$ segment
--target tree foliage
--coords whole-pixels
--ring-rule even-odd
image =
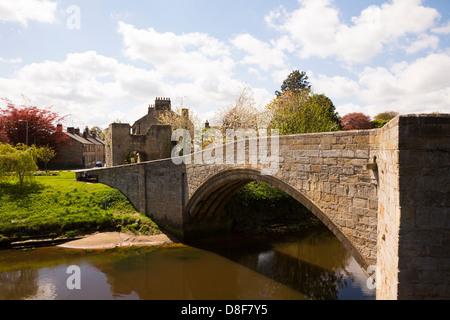
[[[386,111],[384,112],[379,114],[374,117],[374,120],[385,120],[389,121],[393,119],[394,118],[399,115],[399,113],[394,111]]]
[[[103,131],[100,127],[96,126],[92,127],[89,131],[91,135],[95,135],[97,137],[104,139],[105,137],[105,135]]]
[[[215,115],[213,120],[216,126],[219,127],[224,137],[226,133],[226,130],[230,129],[236,131],[240,129],[252,129],[257,130],[260,126],[262,122],[262,114],[256,106],[252,91],[248,86],[242,88],[239,94],[232,105],[225,109],[219,110]]]
[[[370,116],[367,115],[362,113],[351,113],[346,115],[341,119],[342,127],[343,130],[360,130],[371,129],[372,123],[371,125],[371,120]]]
[[[172,131],[179,129],[185,129],[189,131],[192,138],[194,135],[194,131],[195,125],[199,125],[200,121],[198,117],[189,109],[183,109],[177,106],[173,112],[164,112],[160,113],[159,118],[159,122],[164,125],[169,125],[172,127]],[[185,114],[183,110],[187,110],[190,115]]]
[[[35,161],[33,152],[33,148],[30,148],[22,144],[18,144],[15,148],[8,144],[0,144],[0,177],[4,178],[8,173],[11,173],[19,179],[19,183],[22,184],[27,180],[31,180],[33,177],[33,171],[36,171],[38,168]]]
[[[276,91],[275,93],[277,97],[281,96],[281,94],[288,91],[292,91],[298,93],[304,90],[310,90],[311,86],[309,82],[308,81],[308,77],[304,71],[300,72],[299,70],[295,70],[286,78],[281,86],[281,93],[280,91]]]
[[[278,96],[266,107],[269,112],[270,118],[270,125],[271,129],[279,129],[281,135],[323,132],[336,131],[340,130],[340,119],[335,107],[330,99],[324,95],[314,94],[309,89],[300,91],[287,91]]]
[[[43,162],[45,166],[45,170],[46,172],[48,171],[47,166],[50,161],[56,156],[56,153],[54,149],[48,146],[44,146],[34,149],[36,150],[35,152],[37,159]]]
[[[1,124],[0,125],[0,143],[9,143],[9,140],[4,131]]]
[[[3,131],[9,142],[13,145],[17,145],[21,143],[26,143],[28,136],[28,145],[33,144],[39,146],[43,146],[47,145],[57,150],[65,144],[66,138],[63,132],[57,130],[57,124],[64,121],[65,116],[61,117],[56,113],[51,111],[51,107],[40,108],[33,106],[29,106],[25,105],[17,106],[8,99],[2,98],[6,103],[6,108],[0,110],[0,131]]]
[[[394,111],[386,111],[375,116],[373,122],[372,120],[371,127],[374,128],[381,128],[383,127],[394,118],[399,115],[399,113]]]
[[[383,120],[379,119],[381,120],[373,120],[371,123],[371,128],[381,128],[385,126],[389,121],[390,123],[390,120]]]

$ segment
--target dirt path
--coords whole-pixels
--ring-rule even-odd
[[[166,234],[162,233],[158,235],[150,236],[138,236],[130,234],[117,232],[108,232],[104,233],[98,233],[87,236],[81,239],[72,241],[59,245],[58,247],[73,249],[106,249],[118,247],[141,246],[152,246],[168,244],[176,242],[177,240]]]

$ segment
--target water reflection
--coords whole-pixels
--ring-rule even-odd
[[[320,227],[313,231],[309,230],[305,233],[287,237],[283,236],[270,240],[253,236],[241,237],[240,241],[236,241],[236,238],[230,239],[224,238],[221,245],[202,242],[195,244],[200,247],[217,253],[299,292],[309,299],[320,300],[335,300],[339,298],[339,293],[355,280],[352,273],[347,270],[350,264],[354,260],[342,244],[327,230]],[[355,292],[354,298],[358,299],[362,292]]]
[[[37,284],[38,280],[38,270],[17,270],[15,271],[0,273],[0,300],[6,300],[13,299],[18,296],[25,297],[33,295],[37,292],[38,286]]]
[[[345,299],[374,299],[374,292],[364,291],[364,275],[353,259],[337,240],[324,230],[318,232],[270,240],[256,237],[225,238],[193,244],[189,246],[179,244],[160,247],[131,248],[100,251],[80,251],[57,248],[41,248],[29,251],[0,251],[0,300],[12,299],[96,299],[194,300],[232,300],[236,299],[257,300]],[[81,290],[69,290],[66,285],[67,269],[71,265],[79,265],[81,270]]]

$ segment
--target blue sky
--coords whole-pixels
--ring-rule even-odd
[[[0,95],[20,104],[24,102],[22,94],[35,106],[50,106],[61,115],[69,114],[65,126],[99,126],[104,128],[117,119],[131,123],[143,116],[156,97],[171,97],[174,106],[188,107],[204,120],[211,120],[217,110],[230,106],[244,86],[251,87],[256,103],[262,107],[273,99],[273,94],[292,70],[306,71],[314,91],[324,94],[331,98],[341,116],[351,112],[363,112],[372,116],[389,109],[404,114],[411,113],[450,112],[450,0],[304,0],[278,1],[256,0],[173,0],[125,1],[103,0],[90,1],[62,0],[0,0]]]

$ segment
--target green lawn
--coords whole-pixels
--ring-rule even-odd
[[[101,184],[89,184],[76,181],[74,172],[61,172],[59,176],[42,176],[36,177],[34,182],[27,183],[22,186],[13,182],[6,182],[0,183],[0,242],[7,242],[38,238],[59,237],[65,237],[101,231],[131,231],[136,233],[149,235],[161,233],[158,226],[149,218],[136,211],[129,201],[120,191]],[[105,211],[104,203],[108,204]]]

